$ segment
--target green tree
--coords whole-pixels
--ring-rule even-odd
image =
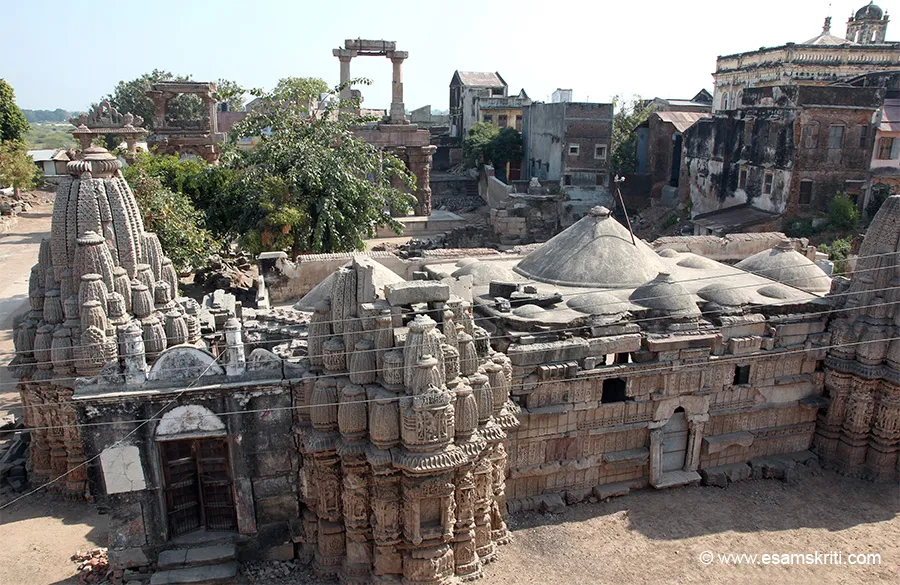
[[[463,140],[463,159],[465,168],[479,168],[483,165],[491,162],[491,145],[493,140],[499,135],[500,131],[498,127],[490,123],[480,122],[473,125],[469,130]]]
[[[838,193],[833,198],[829,204],[828,218],[829,228],[840,231],[849,231],[857,229],[860,217],[860,214],[854,201],[847,195],[843,193]]]
[[[650,109],[639,96],[634,96],[629,103],[617,96],[613,98],[614,115],[612,135],[612,150],[610,158],[610,163],[613,173],[618,174],[634,173],[637,168],[637,128],[649,117]]]
[[[31,158],[27,153],[27,148],[23,142],[10,140],[0,142],[0,181],[5,185],[13,187],[16,194],[22,189],[29,189],[33,187],[38,177],[38,170]]]
[[[376,226],[388,226],[398,233],[403,227],[391,216],[391,210],[404,215],[411,210],[414,198],[396,186],[414,187],[413,177],[400,159],[369,144],[353,133],[355,129],[369,120],[340,110],[340,103],[329,102],[322,116],[304,117],[297,115],[305,96],[293,94],[281,87],[264,97],[265,107],[254,109],[234,130],[234,137],[260,137],[258,146],[250,151],[233,150],[225,159],[225,165],[237,172],[235,186],[222,198],[233,210],[232,231],[250,251],[289,250],[295,255],[304,252],[341,252],[363,249],[365,238],[374,237]],[[314,88],[318,82],[303,84]]]
[[[506,163],[513,161],[522,159],[523,143],[521,134],[514,128],[507,127],[500,130],[498,134],[493,138],[489,144],[488,152],[492,164],[499,173],[502,180],[506,181]]]
[[[216,95],[219,103],[226,103],[228,111],[242,111],[245,103],[244,97],[245,91],[240,85],[233,81],[225,79],[218,79]]]
[[[127,167],[125,175],[133,191],[141,213],[145,228],[157,235],[164,250],[178,271],[183,271],[202,262],[215,250],[217,242],[205,228],[203,213],[197,210],[187,195],[166,188],[160,180],[139,167]]]
[[[13,88],[4,79],[0,78],[0,142],[11,141],[24,141],[25,136],[29,129],[29,125],[22,111],[15,102],[15,96]]]

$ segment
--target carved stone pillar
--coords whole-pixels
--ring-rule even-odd
[[[891,481],[896,482],[898,478],[898,451],[900,451],[900,394],[897,389],[884,384],[883,390],[878,395],[873,412],[872,425],[866,460],[866,475],[877,481]]]
[[[474,468],[475,493],[474,519],[475,527],[475,546],[478,557],[484,562],[492,561],[496,554],[496,548],[491,536],[491,509],[493,488],[492,475],[492,462],[483,455]]]
[[[869,432],[874,408],[874,398],[870,381],[859,381],[854,387],[850,394],[847,404],[846,413],[842,427],[841,437],[838,445],[837,456],[842,463],[846,472],[852,475],[861,475],[864,471]]]
[[[456,499],[456,523],[454,529],[453,547],[454,553],[455,571],[458,577],[464,581],[480,578],[483,574],[482,563],[476,552],[475,537],[475,504],[476,496],[475,477],[473,471],[473,465],[467,465],[457,470],[455,495]]]
[[[399,580],[403,572],[402,558],[397,546],[400,542],[401,524],[400,475],[396,471],[387,466],[373,466],[372,491],[372,510],[374,551],[373,552],[373,575],[382,579],[393,577]]]
[[[347,83],[350,79],[350,60],[356,55],[354,51],[343,49],[334,49],[333,54],[340,60],[340,83],[341,87],[339,96],[341,100],[349,100],[351,97],[351,89],[349,83]]]

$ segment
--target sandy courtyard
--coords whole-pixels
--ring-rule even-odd
[[[488,565],[482,585],[607,584],[619,585],[712,583],[771,584],[897,584],[900,568],[900,493],[897,486],[867,483],[826,472],[791,485],[775,480],[746,481],[724,489],[708,487],[678,488],[662,492],[646,490],[600,503],[574,505],[558,516],[527,512],[510,519],[514,542],[501,548],[498,560]],[[106,544],[106,519],[87,504],[67,502],[44,494],[0,512],[0,585],[40,585],[77,582],[69,556],[77,550]],[[861,566],[839,565],[731,565],[717,561],[718,554],[843,553],[845,564],[849,553],[879,553],[881,563]],[[309,570],[272,583],[311,583]],[[713,562],[705,565],[699,558],[706,550],[714,554]]]

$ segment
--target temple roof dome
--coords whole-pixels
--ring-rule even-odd
[[[829,292],[831,287],[831,280],[823,270],[805,256],[794,250],[790,242],[785,240],[780,243],[774,248],[757,253],[737,263],[736,267],[783,284],[814,294],[825,294]]]
[[[639,239],[633,238],[631,233],[610,215],[609,209],[598,205],[576,223],[549,240],[520,261],[513,269],[518,274],[537,281],[561,286],[615,288],[634,288],[652,279],[665,268],[663,261],[649,246]]]

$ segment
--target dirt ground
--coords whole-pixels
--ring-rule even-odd
[[[708,487],[677,488],[660,492],[649,489],[599,503],[574,505],[559,515],[524,513],[510,519],[514,542],[499,549],[498,559],[487,566],[482,585],[605,585],[721,583],[760,584],[858,585],[897,584],[900,565],[900,492],[895,485],[873,484],[827,472],[789,485],[776,480],[746,481],[724,489]],[[66,502],[43,493],[0,513],[0,585],[40,585],[78,582],[73,578],[75,565],[68,559],[75,551],[105,545],[107,520],[86,503]],[[788,554],[843,553],[844,565],[739,565],[701,562],[701,552],[717,554]],[[880,564],[857,566],[846,565],[850,553],[880,553]],[[310,584],[308,570],[271,583]]]

